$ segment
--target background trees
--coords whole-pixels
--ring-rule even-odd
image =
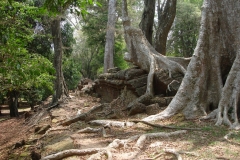
[[[51,90],[51,81],[53,77],[52,75],[54,72],[50,62],[44,57],[29,50],[28,45],[34,39],[33,28],[30,22],[34,19],[36,15],[40,13],[38,9],[34,7],[27,4],[19,3],[13,1],[11,5],[5,1],[1,1],[1,20],[0,29],[1,37],[0,41],[1,45],[0,50],[1,55],[0,66],[1,66],[0,73],[0,80],[1,88],[0,92],[4,95],[8,97],[10,109],[10,116],[18,116],[18,112],[17,108],[18,104],[18,100],[20,93],[25,92],[31,88],[35,88],[40,91],[47,90]]]
[[[48,12],[42,8],[44,1],[40,0],[26,1],[13,2],[11,6],[7,1],[1,1],[1,10],[3,14],[0,16],[2,22],[0,27],[1,31],[1,71],[2,97],[4,98],[10,88],[20,90],[19,96],[29,100],[34,99],[31,103],[39,101],[50,95],[53,91],[52,87],[53,71],[52,65],[54,58],[61,58],[54,53],[57,49],[53,49],[52,33],[56,32],[56,27],[51,27],[51,22],[58,14],[59,18],[59,33],[57,34],[62,36],[58,41],[62,41],[57,50],[61,49],[63,61],[62,72],[61,77],[65,77],[67,86],[71,89],[75,89],[80,77],[96,78],[98,74],[103,73],[104,59],[104,45],[107,43],[105,37],[107,29],[107,11],[108,5],[107,1],[103,0],[98,1],[102,5],[94,5],[87,7],[90,4],[97,4],[97,2],[89,1],[74,2],[70,0],[53,5],[50,0],[45,3],[51,14],[44,14]],[[172,28],[170,36],[168,36],[169,46],[167,51],[173,55],[182,55],[186,52],[189,56],[192,51],[193,47],[188,47],[187,52],[184,46],[187,39],[189,41],[188,46],[193,46],[197,38],[195,30],[189,34],[191,30],[199,27],[193,27],[196,23],[191,23],[196,19],[193,15],[199,16],[198,1],[182,1],[177,4],[177,17]],[[114,35],[115,36],[114,49],[114,65],[122,69],[128,68],[129,64],[123,60],[123,53],[127,50],[123,40],[123,31],[121,26],[120,10],[121,6],[117,1],[116,16],[116,23]],[[131,20],[133,25],[137,26],[141,20],[142,13],[144,8],[144,1],[132,0],[129,4],[129,13],[133,19]],[[76,22],[72,23],[67,23],[66,18],[72,13],[78,16],[78,30],[74,31],[73,26],[77,26]],[[78,6],[81,8],[71,8],[60,15],[57,8],[59,5],[65,8],[68,6]],[[190,7],[191,9],[193,20],[190,17],[187,26],[184,20],[180,15],[187,15],[186,12],[190,12]],[[35,33],[37,26],[43,27],[41,31]],[[157,23],[152,14],[152,23]],[[154,36],[157,30],[150,29]],[[30,79],[34,79],[38,84],[32,82]],[[45,65],[46,68],[41,68],[40,65]],[[180,30],[185,34],[178,34]],[[39,95],[34,98],[30,95]],[[88,10],[90,14],[85,15]],[[32,66],[30,69],[25,66]],[[145,24],[142,20],[141,25]],[[74,19],[70,18],[69,22]]]
[[[198,6],[199,4],[195,2],[196,3],[191,3],[184,1],[178,1],[177,6],[177,10],[175,19],[169,35],[168,38],[167,51],[167,55],[186,57],[191,57],[194,51],[195,47],[197,43],[199,31],[200,23],[201,12],[199,7]]]

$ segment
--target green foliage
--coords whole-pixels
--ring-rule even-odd
[[[74,56],[69,57],[71,58],[66,58],[66,60],[64,60],[63,67],[63,72],[66,83],[68,87],[68,89],[73,90],[76,88],[80,80],[81,76],[79,70],[80,72],[80,66],[78,62],[78,59]]]
[[[23,3],[14,2],[10,5],[4,2],[0,2],[0,7],[1,12],[0,19],[2,23],[0,23],[0,34],[1,32],[0,45],[0,92],[5,92],[13,90],[25,92],[27,90],[31,88],[35,88],[40,90],[43,92],[52,92],[52,85],[54,70],[50,61],[42,56],[37,54],[29,53],[27,45],[33,40],[33,26],[29,23],[31,19],[35,19],[35,16],[39,14],[39,10],[36,8]]]
[[[79,39],[76,45],[74,50],[75,54],[80,56],[79,63],[81,67],[80,71],[83,76],[94,79],[99,74],[103,73],[104,58],[104,54],[106,39],[106,31],[108,16],[108,1],[103,0],[99,0],[103,7],[92,7],[88,10],[91,10],[91,14],[86,15],[86,17],[82,25],[82,32],[79,32],[77,38]],[[114,65],[123,69],[127,68],[128,64],[123,60],[123,49],[125,48],[123,38],[121,26],[122,26],[121,22],[116,22],[116,28],[114,52]],[[121,15],[121,12],[120,8],[121,4],[119,2],[117,11],[120,12],[119,15]]]
[[[73,50],[73,47],[72,49],[74,42],[75,44],[75,40],[73,36],[73,31],[74,31],[70,24],[71,23],[66,22],[63,26],[61,30],[62,40],[63,45],[63,49],[65,56],[70,56]]]
[[[179,56],[188,57],[192,56],[193,53],[197,43],[200,24],[201,12],[196,4],[194,4],[187,2],[183,2],[179,1],[177,5],[177,11],[174,23],[172,27],[171,35],[170,36],[168,42],[168,55],[175,56]]]

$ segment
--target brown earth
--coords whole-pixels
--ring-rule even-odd
[[[166,129],[153,127],[140,123],[127,127],[109,127],[112,129],[106,129],[106,136],[102,136],[101,132],[95,133],[78,133],[78,131],[87,127],[102,128],[98,126],[94,126],[83,121],[79,121],[66,127],[58,125],[63,121],[79,114],[87,111],[94,106],[99,105],[99,99],[86,95],[76,96],[72,93],[72,98],[64,101],[57,108],[53,108],[50,112],[43,112],[44,109],[39,109],[31,119],[25,120],[23,115],[19,118],[10,118],[7,116],[0,116],[0,159],[3,160],[12,159],[16,160],[25,159],[31,159],[31,152],[40,153],[42,157],[64,150],[73,148],[77,149],[100,148],[107,147],[114,139],[126,139],[132,136],[141,134],[165,132],[169,133],[181,129]],[[154,122],[154,124],[182,127],[201,128],[201,130],[188,130],[187,133],[174,136],[170,136],[166,138],[157,138],[149,139],[144,142],[144,146],[135,158],[140,160],[152,159],[158,155],[160,156],[154,159],[162,159],[171,160],[176,159],[175,154],[170,154],[165,151],[167,149],[173,149],[179,153],[183,159],[195,160],[204,159],[231,159],[233,160],[240,159],[240,133],[237,131],[231,131],[227,128],[223,126],[219,127],[215,126],[213,121],[185,120],[182,115],[179,114],[168,120]],[[111,151],[115,160],[131,159],[132,153],[138,151],[135,145],[137,141],[133,141],[124,146]],[[139,114],[130,117],[114,120],[125,122],[133,120],[139,120],[148,115],[144,114]],[[51,128],[46,135],[35,133],[37,127],[46,126],[47,123]],[[86,155],[82,156],[74,156],[64,159],[71,160],[88,159],[91,155]],[[106,155],[102,154],[92,159],[107,159]],[[18,148],[17,148],[15,143],[22,143],[22,139],[26,143]],[[230,132],[233,132],[227,141],[224,136]],[[33,120],[40,118],[41,119],[37,122]]]

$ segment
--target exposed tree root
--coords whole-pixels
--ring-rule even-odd
[[[165,126],[157,124],[150,123],[145,121],[137,120],[133,120],[130,122],[138,123],[142,123],[148,125],[152,127],[160,128],[175,129],[190,130],[203,130],[200,128],[193,128],[179,127],[169,126]]]
[[[76,132],[79,133],[99,133],[101,130],[101,128],[94,128],[89,127],[82,129]]]
[[[92,148],[88,149],[81,149],[83,150],[75,149],[65,150],[57,153],[55,154],[50,155],[43,158],[40,160],[60,160],[64,158],[76,155],[77,156],[84,156],[88,154],[93,154],[98,152],[104,150],[104,148]]]
[[[149,133],[141,135],[138,139],[135,145],[134,146],[135,149],[136,147],[137,151],[133,152],[132,157],[131,155],[130,159],[136,159],[141,151],[141,149],[145,146],[143,145],[147,142],[145,141],[153,138],[166,138],[170,136],[175,136],[181,134],[183,134],[187,132],[186,130],[179,130],[181,131],[177,131],[168,133],[164,132],[154,133]]]
[[[98,133],[102,135],[102,137],[109,137],[109,135],[107,135],[105,129],[109,128],[110,130],[112,129],[108,126],[103,126],[105,127],[98,128],[94,128],[88,127],[78,131],[77,133]]]
[[[89,124],[94,125],[108,126],[111,127],[111,126],[116,127],[122,127],[120,128],[129,127],[135,125],[135,123],[131,122],[123,122],[119,121],[105,120],[92,120],[94,121],[90,121]]]
[[[181,131],[177,131],[168,133],[164,132],[158,133],[151,133],[140,135],[133,136],[127,139],[122,140],[116,139],[106,147],[104,148],[96,148],[82,149],[80,150],[76,149],[72,149],[59,152],[55,154],[50,155],[43,158],[41,159],[44,160],[57,160],[62,159],[67,157],[76,155],[79,156],[84,156],[88,154],[96,154],[98,155],[93,155],[88,159],[93,159],[100,154],[106,154],[109,160],[113,159],[112,158],[112,152],[110,151],[113,151],[118,148],[125,147],[126,147],[128,143],[132,142],[137,140],[136,145],[135,143],[134,148],[138,151],[133,152],[132,157],[131,155],[130,159],[133,159],[137,157],[146,142],[146,140],[153,138],[165,138],[170,136],[174,136],[188,132],[185,130],[179,130]],[[85,131],[90,130],[92,129],[85,129]]]
[[[234,145],[240,146],[240,143],[234,142],[228,138],[232,135],[236,133],[234,132],[229,132],[228,134],[224,136],[224,139],[228,142]]]
[[[111,150],[113,150],[115,149],[123,146],[123,142],[121,140],[117,139],[116,139],[106,147],[104,148],[92,148],[84,149],[78,150],[80,149],[74,149],[66,150],[59,152],[55,154],[49,155],[41,159],[42,160],[60,160],[67,157],[74,156],[83,156],[87,155],[96,154],[100,152],[106,152],[109,158],[109,160],[111,160],[110,158],[112,157]],[[95,156],[92,156],[89,158],[93,157]]]
[[[218,113],[218,109],[213,110],[210,114],[209,114],[200,118],[200,120],[205,120],[212,119],[216,119]]]
[[[49,111],[54,108],[58,106],[59,104],[59,102],[57,102],[55,103],[46,109],[48,111]]]
[[[197,154],[192,152],[178,151],[174,150],[176,149],[165,149],[165,151],[164,149],[165,153],[169,153],[174,154],[177,158],[179,160],[179,159],[182,160],[182,158],[180,154],[188,154],[194,156],[200,156]],[[156,157],[144,159],[145,160],[154,160],[162,156],[163,155],[165,154],[163,153],[161,153],[155,156]]]
[[[165,152],[168,153],[174,154],[178,160],[182,160],[182,158],[179,152],[178,152],[174,149],[165,149]]]
[[[137,141],[135,145],[135,147],[142,149],[144,146],[144,144],[147,139],[158,138],[166,138],[170,136],[173,136],[186,133],[188,131],[184,130],[178,130],[180,131],[176,131],[168,133],[164,132],[154,133],[149,133],[141,135]]]

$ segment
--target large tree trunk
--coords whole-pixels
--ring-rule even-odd
[[[139,26],[140,28],[143,32],[146,38],[151,45],[152,43],[153,27],[155,11],[155,0],[144,0],[144,10],[142,14],[142,18],[140,23]]]
[[[108,15],[108,22],[107,26],[106,43],[105,47],[104,62],[104,73],[107,73],[107,70],[114,67],[113,61],[114,45],[114,35],[115,31],[116,15],[116,0],[109,0]]]
[[[126,43],[129,53],[125,53],[124,60],[131,62],[136,65],[140,68],[148,72],[149,72],[147,80],[147,86],[146,93],[128,106],[128,109],[137,102],[142,102],[151,98],[154,94],[155,88],[154,83],[154,77],[160,82],[157,84],[163,84],[168,87],[165,88],[170,88],[169,84],[170,85],[177,81],[181,82],[182,78],[186,71],[182,64],[177,62],[181,59],[175,60],[177,59],[171,59],[158,53],[151,45],[143,34],[141,30],[133,27],[131,27],[130,19],[129,19],[127,11],[127,4],[126,0],[123,0],[122,18],[124,30],[124,35]],[[180,60],[185,62],[185,59]],[[160,78],[164,76],[164,79]]]
[[[203,5],[201,25],[199,39],[193,56],[181,85],[175,97],[166,109],[162,112],[156,115],[148,117],[142,120],[149,121],[166,118],[182,111],[186,118],[190,119],[199,117],[205,115],[210,111],[218,108],[218,120],[217,124],[219,125],[223,122],[232,127],[238,126],[237,115],[237,111],[239,111],[239,90],[240,80],[239,71],[240,67],[239,56],[235,59],[236,55],[239,54],[240,39],[240,29],[239,31],[240,19],[236,18],[240,16],[240,1],[236,0],[205,0]],[[235,115],[234,120],[235,124],[230,121],[227,115],[231,107],[235,107],[234,111]],[[222,118],[222,113],[224,109],[224,118]]]
[[[55,70],[56,70],[56,77],[54,85],[54,91],[52,103],[55,103],[63,96],[64,92],[67,97],[68,95],[67,86],[66,86],[63,75],[62,68],[62,57],[63,51],[62,46],[61,29],[60,27],[61,19],[60,17],[56,17],[52,22],[52,27],[51,25],[52,30],[52,34],[54,47],[54,62],[53,62]]]
[[[170,30],[176,14],[176,6],[177,0],[164,0],[162,4],[160,1],[161,0],[158,0],[158,5],[157,9],[158,13],[158,27],[156,32],[155,41],[155,47],[156,51],[162,54],[162,55],[166,55],[166,47],[167,37]]]

